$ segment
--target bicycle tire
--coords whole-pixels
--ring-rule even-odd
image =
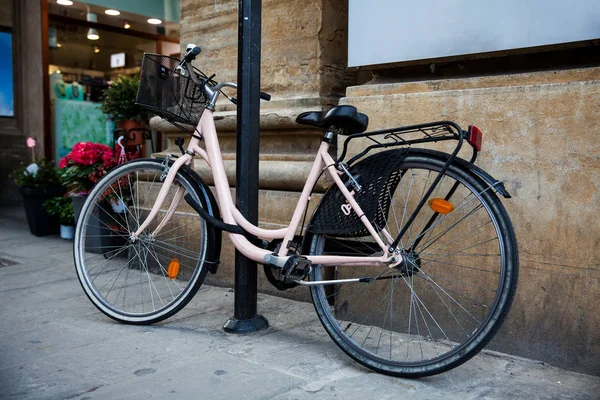
[[[491,187],[463,166],[455,163],[451,164],[431,198],[458,182],[458,188],[450,199],[462,199],[448,215],[439,215],[427,230],[421,231],[434,213],[426,203],[400,245],[404,256],[411,261],[403,266],[382,272],[382,267],[325,267],[315,264],[309,278],[313,281],[363,276],[378,278],[368,283],[311,286],[311,296],[318,316],[328,334],[345,353],[366,367],[388,375],[415,378],[441,373],[464,363],[480,351],[494,336],[508,312],[515,294],[518,277],[518,251],[515,233],[505,209]],[[424,189],[443,168],[445,160],[417,150],[408,150],[398,169],[401,177],[391,193],[402,197],[403,217],[398,216],[391,199],[386,227],[397,232],[402,225],[390,227],[392,219],[408,219],[408,210],[425,193]],[[320,233],[311,236],[310,254],[365,254],[379,249],[364,238],[342,238]],[[468,241],[478,237],[484,238],[494,232],[498,241]],[[497,275],[493,296],[487,292],[489,283],[494,281],[493,275]],[[470,227],[479,225],[480,220],[485,230],[469,231]],[[444,246],[459,247],[454,254],[443,254],[450,250]],[[442,254],[432,256],[434,244]],[[381,346],[383,336],[390,345]],[[379,331],[379,340],[375,349],[375,339]],[[497,247],[498,257],[490,252]],[[446,236],[456,229],[457,235]],[[476,206],[468,205],[475,200]],[[418,179],[428,177],[421,183]]]
[[[74,243],[75,266],[80,283],[90,301],[107,316],[122,323],[135,324],[152,324],[170,317],[182,309],[195,295],[204,281],[210,262],[206,257],[214,251],[215,236],[210,233],[206,222],[182,200],[170,220],[154,238],[148,236],[159,224],[169,207],[175,192],[179,186],[205,208],[210,200],[201,189],[192,172],[183,168],[179,170],[164,202],[154,220],[135,242],[129,240],[130,235],[141,225],[154,202],[155,196],[162,185],[161,176],[165,170],[164,162],[154,159],[139,159],[116,167],[101,180],[90,193],[83,207],[77,224]],[[112,197],[121,198],[127,206],[120,214],[111,209],[106,199]],[[135,296],[126,297],[136,290]],[[172,270],[168,268],[175,259]],[[176,276],[171,279],[170,272]]]

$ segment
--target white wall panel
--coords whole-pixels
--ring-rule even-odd
[[[348,66],[358,66],[389,63],[511,49],[570,42],[600,38],[600,0],[363,0],[349,0],[349,17]]]

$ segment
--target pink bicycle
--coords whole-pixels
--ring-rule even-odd
[[[322,142],[288,228],[272,230],[251,225],[234,206],[225,172],[212,112],[223,88],[237,88],[233,82],[217,83],[190,65],[201,49],[190,45],[182,62],[168,56],[145,54],[137,102],[182,128],[194,126],[187,149],[178,141],[182,154],[161,159],[140,159],[115,167],[90,193],[77,224],[74,252],[77,275],[87,296],[100,311],[119,322],[145,325],[166,319],[182,309],[198,291],[207,273],[218,272],[222,230],[226,232],[236,248],[247,257],[264,265],[267,278],[280,290],[308,285],[319,320],[335,343],[352,358],[375,371],[397,376],[416,377],[441,373],[466,361],[488,344],[507,314],[517,287],[518,255],[516,237],[509,218],[496,193],[510,197],[501,183],[473,164],[481,145],[481,133],[475,126],[463,131],[456,123],[446,121],[367,132],[368,118],[351,106],[339,106],[325,112],[304,112],[296,122],[324,129]],[[306,210],[313,188],[323,173],[334,181],[306,224]],[[212,169],[217,197],[193,170],[194,156],[200,156]],[[414,146],[442,142],[456,144],[450,154]],[[329,154],[329,148],[339,135],[345,136],[338,161]],[[464,142],[469,144],[473,155],[468,162],[456,156]],[[356,143],[363,144],[358,153],[346,159]]]

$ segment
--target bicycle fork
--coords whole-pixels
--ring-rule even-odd
[[[173,183],[176,175],[181,167],[183,165],[191,161],[193,157],[189,154],[184,154],[176,160],[174,164],[170,167],[168,167],[169,156],[165,160],[165,169],[161,178],[161,180],[165,176],[160,190],[156,200],[149,214],[144,221],[135,232],[131,234],[130,239],[134,243],[139,236],[149,225],[153,221],[166,198],[169,189]],[[165,215],[155,230],[149,235],[151,238],[157,235],[161,230],[170,220],[174,214],[176,209],[181,202],[184,196],[184,189],[180,186],[179,186]]]

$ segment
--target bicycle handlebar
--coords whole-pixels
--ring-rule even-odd
[[[260,91],[260,98],[266,101],[270,101],[271,97],[268,93]],[[232,97],[228,99],[234,104],[237,105],[238,103],[237,99]]]
[[[204,88],[205,94],[210,100],[210,102],[214,104],[218,95],[224,87],[231,87],[237,89],[237,84],[230,82],[223,82],[211,87],[208,83],[209,82],[202,79],[199,80],[192,67],[191,63],[201,51],[200,47],[193,45],[189,45],[184,56],[179,65],[180,67],[185,68],[193,82],[200,87]],[[266,101],[271,101],[271,95],[261,91],[260,94],[260,98]],[[237,105],[237,99],[226,96],[233,103]]]
[[[185,63],[189,63],[195,59],[197,55],[199,55],[201,51],[201,48],[197,46],[191,47],[191,46],[186,50],[186,54],[184,56],[183,60]]]

